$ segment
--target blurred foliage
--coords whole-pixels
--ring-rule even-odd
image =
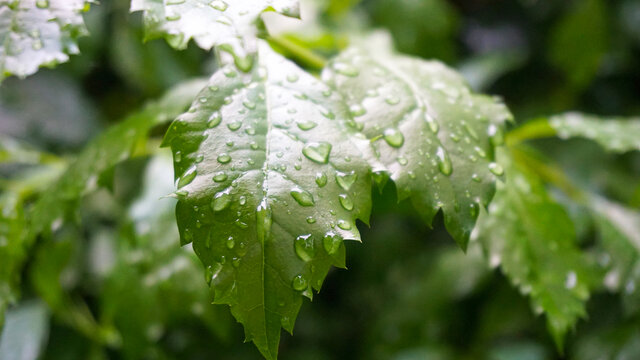
[[[376,193],[371,228],[360,226],[365,245],[347,244],[347,270],[331,269],[321,293],[303,305],[293,338],[284,333],[280,349],[281,359],[496,359],[632,359],[640,357],[639,299],[640,209],[640,153],[611,154],[586,139],[607,139],[599,129],[566,130],[568,139],[547,139],[555,130],[527,120],[573,110],[614,118],[640,114],[640,3],[636,0],[511,1],[379,0],[345,1],[313,0],[303,7],[303,23],[283,27],[276,41],[286,39],[318,56],[331,57],[349,44],[344,32],[389,29],[401,52],[437,58],[459,69],[474,89],[501,96],[527,132],[521,139],[541,137],[517,148],[523,156],[524,174],[539,174],[516,185],[536,188],[540,209],[527,224],[508,223],[503,230],[519,233],[526,224],[539,239],[575,232],[577,240],[567,245],[578,249],[592,273],[579,277],[593,292],[586,304],[586,314],[566,339],[564,355],[557,350],[544,318],[532,311],[524,283],[515,283],[508,270],[494,270],[481,254],[488,240],[472,241],[466,254],[460,251],[445,230],[441,214],[430,230],[406,201],[398,203],[392,182]],[[173,213],[174,199],[162,198],[173,191],[171,164],[165,151],[156,149],[169,119],[184,109],[139,110],[142,104],[186,80],[210,74],[216,66],[211,55],[190,43],[184,51],[175,51],[161,39],[143,43],[142,14],[128,14],[129,0],[114,0],[93,4],[84,17],[90,36],[79,39],[80,54],[54,70],[44,69],[24,80],[5,78],[0,92],[0,257],[13,260],[0,263],[0,315],[7,308],[0,343],[0,359],[259,359],[259,353],[252,345],[240,343],[244,331],[224,309],[210,304],[202,265],[189,248],[181,248]],[[78,151],[84,144],[120,120],[141,123],[141,135],[123,142],[114,158]],[[41,211],[50,231],[27,242],[21,230],[26,214],[42,199],[54,199]],[[85,197],[68,199],[55,183],[79,161],[96,172],[76,180]],[[550,266],[566,268],[570,259],[552,257],[545,249],[518,242],[521,252],[538,254]],[[549,279],[555,284],[573,284],[572,275]],[[308,57],[292,57],[297,63],[315,70]],[[503,240],[498,232],[490,242]],[[543,284],[540,291],[555,290]]]

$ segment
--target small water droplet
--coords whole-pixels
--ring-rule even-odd
[[[256,103],[251,101],[247,101],[249,100],[245,101],[244,100],[243,105],[244,107],[250,110],[252,110],[256,108]]]
[[[350,230],[352,227],[351,223],[345,220],[339,220],[337,224],[338,227],[343,230]]]
[[[312,224],[316,223],[316,219],[314,217],[310,216],[306,218],[307,223]]]
[[[402,133],[396,129],[394,128],[389,128],[384,131],[384,140],[391,146],[397,148],[401,147],[404,143],[404,137]]]
[[[231,236],[230,235],[226,241],[226,247],[231,250],[232,249],[235,247],[235,241],[233,237]]]
[[[327,176],[323,173],[317,173],[315,177],[315,180],[316,184],[320,187],[324,187],[327,183]]]
[[[295,276],[292,282],[292,287],[297,291],[302,291],[306,290],[308,286],[308,282],[306,278],[302,275],[301,274],[296,276]]]
[[[323,246],[326,252],[330,255],[332,255],[336,253],[340,247],[340,246],[342,242],[342,238],[338,235],[332,232],[329,232],[324,236],[323,241]]]
[[[176,163],[180,163],[182,159],[182,155],[181,151],[176,151],[174,154],[174,160]]]
[[[231,201],[231,195],[227,192],[220,192],[215,195],[211,205],[212,209],[217,212],[221,211],[225,209],[230,205]]]
[[[181,15],[179,13],[176,13],[172,14],[166,15],[165,19],[168,21],[176,21],[180,19],[181,19]]]
[[[324,142],[314,142],[305,145],[302,151],[305,157],[317,163],[325,164],[328,162],[330,153],[332,148],[331,144]]]
[[[297,237],[294,241],[294,248],[297,255],[300,259],[306,262],[310,261],[315,255],[314,238],[310,233],[305,235],[301,235]]]
[[[450,157],[449,156],[447,151],[442,147],[438,147],[436,152],[436,156],[439,170],[442,174],[447,176],[451,175],[453,169]]]
[[[314,201],[312,194],[306,191],[296,187],[296,188],[292,189],[290,193],[292,197],[296,200],[296,202],[302,206],[308,207],[309,206],[313,206],[315,202]]]
[[[37,8],[44,9],[48,8],[49,6],[49,0],[37,0],[36,3]]]
[[[489,169],[493,174],[497,176],[501,176],[504,174],[504,170],[500,164],[494,163],[490,163],[488,167],[489,167]]]
[[[399,104],[400,100],[398,97],[394,96],[390,96],[386,98],[385,97],[385,102],[390,105],[395,105]]]
[[[294,83],[298,81],[299,79],[299,78],[298,74],[293,73],[286,76],[286,80],[291,83]]]
[[[240,121],[234,121],[228,124],[227,123],[227,127],[232,131],[236,131],[242,126],[242,122]]]
[[[215,262],[214,264],[206,267],[205,272],[205,280],[209,286],[210,285],[211,285],[212,280],[216,278],[219,273],[222,269],[222,264]]]
[[[406,166],[408,164],[408,160],[405,158],[401,156],[397,158],[398,163],[403,166]]]
[[[241,259],[237,257],[233,257],[232,260],[232,266],[236,268],[238,268],[240,265]]]
[[[350,113],[353,117],[357,117],[362,116],[366,114],[366,110],[362,105],[358,104],[352,104],[349,109]]]
[[[312,121],[298,121],[297,124],[298,128],[304,131],[307,131],[312,129],[316,127],[317,125],[318,124]]]
[[[196,168],[197,167],[193,166],[186,171],[178,181],[177,188],[181,188],[189,184],[193,181],[197,174]]]
[[[209,5],[213,8],[219,11],[224,12],[228,8],[228,4],[225,2],[221,0],[213,0]]]
[[[355,182],[356,181],[358,176],[357,175],[354,171],[347,173],[340,172],[338,171],[335,176],[336,181],[339,186],[346,191],[348,191]]]
[[[501,128],[493,124],[490,124],[488,128],[488,134],[490,138],[492,145],[496,147],[501,145],[504,144],[504,134]]]
[[[270,207],[266,200],[267,199],[263,199],[259,205],[256,210],[256,230],[260,243],[264,244],[269,237],[272,225],[272,212]]]
[[[565,282],[565,287],[570,290],[571,289],[575,288],[575,287],[577,284],[577,276],[575,272],[574,271],[570,271],[567,275]]]
[[[359,73],[358,69],[353,66],[352,65],[340,62],[335,62],[332,66],[336,73],[346,76],[351,77],[355,77],[359,75]]]
[[[222,164],[226,164],[230,162],[231,161],[231,157],[227,154],[226,153],[222,153],[217,157],[217,161]]]
[[[342,194],[340,195],[339,196],[339,201],[342,206],[344,209],[349,211],[353,210],[354,206],[353,202],[350,197],[346,194]]]

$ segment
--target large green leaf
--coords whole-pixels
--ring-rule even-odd
[[[244,49],[251,49],[256,47],[256,23],[259,19],[260,14],[265,11],[277,11],[290,16],[299,17],[299,9],[298,0],[161,0],[132,0],[131,11],[144,11],[148,38],[154,38],[164,36],[173,47],[180,49],[184,49],[191,38],[203,49],[210,49],[214,46],[227,45],[239,56],[244,57]]]
[[[376,154],[372,162],[375,171],[387,171],[396,184],[400,200],[409,197],[428,224],[441,207],[444,211],[446,228],[464,249],[481,207],[487,205],[494,193],[496,177],[500,177],[504,171],[493,161],[494,146],[502,144],[503,123],[512,116],[507,109],[494,98],[472,93],[459,74],[440,63],[395,54],[385,47],[383,39],[375,38],[368,41],[376,44],[376,48],[352,47],[333,60],[322,77],[344,96],[355,119],[355,125],[371,142]],[[375,165],[379,161],[382,167]]]
[[[356,137],[357,131],[350,126],[349,110],[338,95],[321,82],[275,53],[265,44],[261,42],[257,65],[250,73],[242,73],[232,64],[226,65],[213,75],[208,86],[198,96],[191,109],[171,125],[164,142],[172,147],[178,188],[177,218],[183,243],[193,242],[193,248],[207,268],[207,277],[213,288],[215,303],[230,304],[233,315],[245,326],[246,339],[253,341],[266,358],[276,359],[281,326],[291,333],[303,296],[312,298],[312,289],[318,290],[331,265],[344,267],[344,239],[360,240],[355,220],[368,221],[370,209],[370,172],[361,149],[368,150],[367,141]]]
[[[578,113],[568,113],[551,117],[549,121],[551,127],[557,131],[558,136],[562,138],[582,137],[596,142],[608,151],[617,152],[623,152],[635,150],[640,150],[640,118],[630,118],[626,119],[620,117],[606,118]]]
[[[87,33],[82,17],[82,12],[88,10],[90,0],[0,0],[0,65],[0,81],[10,75],[24,77],[35,73],[40,66],[51,66],[69,60],[69,54],[75,54],[79,52],[76,40]]]
[[[558,347],[562,348],[565,334],[578,320],[586,315],[585,303],[589,296],[589,291],[595,280],[587,258],[578,250],[573,224],[563,207],[553,201],[549,196],[541,181],[534,175],[522,171],[515,165],[510,164],[506,155],[500,157],[501,162],[506,165],[507,182],[499,182],[495,197],[490,205],[487,213],[483,212],[474,235],[483,245],[491,266],[500,268],[513,285],[518,287],[521,293],[530,295],[535,313],[546,313],[548,327]]]

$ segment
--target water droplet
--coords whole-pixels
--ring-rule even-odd
[[[212,209],[217,212],[221,211],[225,209],[230,205],[231,201],[231,196],[229,193],[225,192],[220,192],[215,195],[211,205]]]
[[[174,154],[174,160],[176,163],[180,163],[182,159],[182,155],[181,151],[176,151]]]
[[[286,76],[286,80],[291,83],[294,83],[298,81],[299,80],[299,76],[298,75],[294,73],[295,74],[290,74]]]
[[[442,147],[438,147],[436,152],[436,156],[438,165],[438,167],[441,173],[447,176],[451,175],[451,174],[453,170],[451,160],[449,156],[447,151]]]
[[[316,223],[316,219],[314,217],[310,216],[306,218],[307,223],[312,224]]]
[[[314,238],[310,233],[306,235],[301,235],[297,237],[294,241],[294,248],[296,253],[300,259],[306,262],[310,261],[315,255]]]
[[[316,143],[318,142],[314,142],[305,145],[302,151],[305,157],[317,163],[325,164],[328,162],[330,153],[332,148],[331,144],[324,142]]]
[[[318,124],[312,121],[298,121],[297,124],[298,128],[304,131],[307,131],[312,129],[316,127],[317,125]]]
[[[427,113],[425,113],[425,120],[427,123],[430,129],[433,134],[437,134],[439,130],[439,126],[438,124],[432,116]]]
[[[248,100],[244,101],[243,102],[243,106],[248,109],[251,110],[255,109],[256,107],[256,103]]]
[[[209,5],[213,8],[219,11],[223,12],[228,8],[228,4],[225,2],[221,0],[213,0]]]
[[[243,206],[245,205],[247,200],[245,196],[240,196],[239,200],[238,200],[240,205]]]
[[[337,224],[338,227],[343,230],[349,230],[352,228],[351,223],[345,220],[339,220]]]
[[[32,43],[32,49],[37,51],[38,50],[42,49],[43,45],[43,43],[41,39],[34,39]]]
[[[234,121],[228,124],[227,123],[227,127],[232,131],[236,131],[242,126],[242,122],[240,121]]]
[[[499,146],[503,144],[504,144],[504,136],[503,132],[501,128],[493,124],[490,124],[488,128],[488,134],[490,138],[490,140],[493,146]]]
[[[353,210],[354,206],[353,202],[350,197],[346,194],[340,194],[339,197],[340,204],[341,204],[343,208],[349,211]]]
[[[241,265],[240,264],[241,259],[237,257],[233,257],[232,260],[232,265],[233,267],[237,268]]]
[[[398,148],[402,146],[404,142],[404,137],[402,133],[396,129],[394,128],[389,128],[384,131],[384,139],[389,145],[393,147]]]
[[[41,9],[44,9],[49,7],[49,0],[37,0],[36,2],[36,6]]]
[[[323,241],[323,246],[326,252],[330,255],[332,255],[336,253],[340,247],[340,246],[342,242],[342,238],[338,235],[332,232],[329,232],[324,236]]]
[[[336,62],[332,64],[333,69],[339,74],[350,77],[355,77],[359,75],[359,73],[358,69],[353,66],[352,65],[340,62]]]
[[[308,286],[308,282],[306,278],[302,275],[301,274],[296,276],[295,276],[292,282],[292,287],[297,291],[302,291],[306,290]]]
[[[315,177],[315,180],[316,184],[320,187],[324,187],[327,183],[327,176],[323,173],[317,173]]]
[[[228,177],[226,173],[222,171],[218,172],[213,176],[213,181],[218,182],[222,182],[226,181]]]
[[[212,265],[206,267],[205,272],[205,280],[209,286],[210,285],[211,285],[212,280],[216,278],[219,273],[222,269],[222,264],[216,262]]]
[[[481,148],[475,145],[474,150],[478,156],[482,157],[480,158],[485,158],[486,156],[486,152]]]
[[[504,174],[504,170],[501,165],[500,165],[496,163],[490,163],[488,167],[489,167],[489,169],[493,174],[497,176],[501,176]]]
[[[181,188],[189,184],[193,181],[197,174],[196,167],[192,166],[185,172],[179,180],[177,186],[179,188]]]
[[[173,13],[175,14],[170,14],[165,17],[166,20],[169,21],[176,21],[180,19],[181,17],[182,16],[178,13]]]
[[[348,191],[355,182],[357,179],[357,174],[353,171],[347,173],[340,172],[336,172],[335,178],[337,183],[340,187],[346,191]]]
[[[358,117],[366,114],[366,110],[362,105],[358,104],[353,104],[355,105],[351,105],[349,109],[350,110],[350,114],[354,117]]]
[[[400,101],[400,99],[398,97],[394,96],[390,96],[386,98],[385,97],[385,102],[390,105],[397,105]]]
[[[571,289],[575,288],[575,287],[577,284],[577,276],[575,272],[574,271],[570,271],[567,275],[565,282],[565,287],[570,290]]]
[[[227,154],[226,153],[222,153],[217,157],[217,161],[222,164],[226,164],[230,162],[231,161],[231,157]]]
[[[263,199],[259,205],[256,210],[256,230],[258,238],[261,244],[264,244],[269,237],[272,225],[272,212],[270,207],[266,200],[267,199]]]
[[[230,235],[226,241],[226,247],[231,250],[232,249],[235,247],[235,241],[233,237],[231,236]]]
[[[407,165],[408,164],[408,160],[405,158],[401,156],[397,158],[398,163],[403,166]]]
[[[290,193],[291,195],[296,201],[299,204],[306,207],[315,205],[314,204],[314,200],[312,194],[306,191],[296,187],[296,188],[292,189]]]
[[[474,182],[478,182],[478,183],[482,181],[481,177],[477,174],[473,173],[471,178]]]

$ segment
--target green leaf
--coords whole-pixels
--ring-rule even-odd
[[[6,359],[35,360],[39,358],[48,336],[48,312],[45,304],[39,301],[31,301],[22,303],[8,312],[6,324],[0,336],[0,358]]]
[[[178,118],[169,129],[164,142],[173,149],[175,173],[179,189],[176,213],[183,243],[193,242],[193,248],[207,268],[207,280],[212,283],[215,303],[230,305],[233,315],[244,325],[247,340],[252,340],[267,359],[276,359],[281,326],[291,332],[304,295],[311,298],[313,289],[318,290],[331,265],[344,267],[345,250],[342,239],[360,239],[355,220],[368,221],[371,195],[370,172],[361,149],[368,150],[367,141],[356,137],[356,130],[349,127],[350,115],[341,98],[327,86],[271,50],[265,43],[260,43],[257,66],[250,73],[241,73],[230,63],[213,75],[208,86],[199,95],[189,111]]]
[[[640,295],[637,288],[640,283],[640,211],[631,209],[597,196],[592,196],[589,203],[594,218],[600,245],[604,251],[601,255],[601,263],[607,267],[608,271],[604,279],[604,284],[610,291],[621,292],[625,309],[628,314],[633,314],[640,310]]]
[[[630,118],[626,119],[621,117],[606,118],[578,113],[567,113],[560,115],[554,116],[549,119],[549,123],[557,132],[558,136],[565,139],[575,137],[582,137],[596,142],[605,149],[612,152],[625,152],[635,150],[640,150],[640,118]]]
[[[181,113],[205,82],[198,80],[194,80],[182,84],[169,91],[164,97],[155,102],[149,104],[141,111],[132,115],[120,123],[110,128],[89,144],[66,170],[55,184],[42,194],[35,203],[31,213],[31,237],[43,232],[47,232],[61,223],[69,212],[75,208],[77,202],[82,195],[96,188],[99,176],[104,172],[133,155],[137,148],[146,141],[149,131],[155,126],[161,123],[166,122]]]
[[[522,171],[511,163],[510,165],[505,153],[499,160],[504,164],[507,177],[506,182],[499,182],[495,197],[490,205],[487,213],[483,212],[474,235],[482,244],[492,267],[500,266],[501,270],[514,286],[518,287],[521,293],[529,295],[535,312],[546,314],[548,327],[558,347],[562,350],[564,335],[578,320],[586,315],[585,306],[594,277],[587,258],[580,251],[575,242],[576,238],[572,222],[562,206],[553,201],[547,193],[541,181],[534,175]]]
[[[564,72],[573,86],[579,88],[587,86],[597,73],[607,50],[609,27],[607,16],[607,2],[600,0],[580,0],[570,4],[568,14],[558,22],[550,33],[549,54],[551,63]],[[588,46],[584,43],[588,38]]]
[[[78,54],[79,50],[76,42],[77,38],[88,34],[82,18],[82,12],[88,10],[90,1],[80,0],[39,0],[31,1],[9,0],[0,0],[0,57],[0,81],[9,75],[16,75],[23,78],[36,72],[40,66],[52,66],[69,60],[69,54]]]
[[[494,146],[502,144],[503,125],[511,116],[507,109],[494,98],[471,93],[461,76],[441,63],[395,54],[383,46],[383,39],[373,38],[368,41],[376,44],[376,48],[352,47],[331,62],[322,77],[344,96],[355,119],[355,125],[371,142],[377,157],[371,160],[375,171],[387,171],[396,184],[400,200],[409,197],[418,211],[429,225],[440,207],[444,210],[445,225],[461,247],[465,248],[480,208],[487,205],[494,193],[496,178],[502,176],[502,169],[493,162]],[[382,166],[374,165],[379,161]]]
[[[2,328],[4,313],[8,306],[16,300],[17,296],[17,290],[20,278],[20,266],[26,254],[23,247],[24,235],[24,229],[26,221],[22,202],[15,193],[5,192],[0,195],[0,328]]]
[[[263,0],[243,1],[221,0],[132,0],[131,11],[145,11],[146,38],[156,38],[164,36],[170,45],[178,49],[184,49],[192,37],[199,47],[208,50],[215,46],[226,45],[236,54],[240,57],[246,56],[245,49],[253,50],[256,45],[256,23],[259,19],[260,14],[265,11],[276,11],[289,16],[299,17],[299,11],[298,0]]]

